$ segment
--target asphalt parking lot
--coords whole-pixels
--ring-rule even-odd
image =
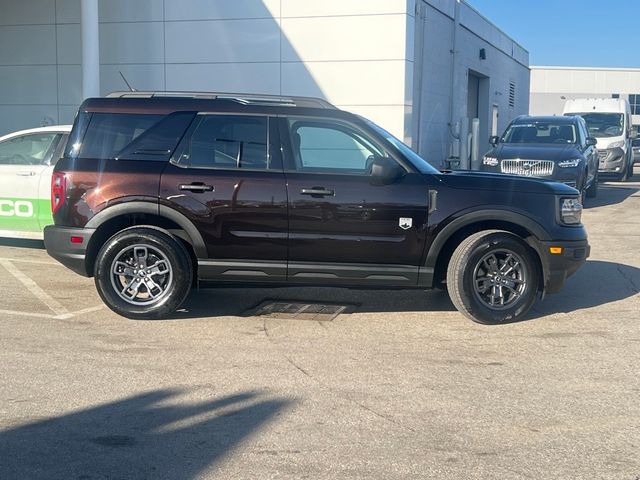
[[[38,242],[0,242],[0,479],[190,479],[194,478],[239,479],[405,479],[409,478],[574,479],[638,480],[640,471],[640,170],[632,182],[602,184],[597,200],[588,200],[584,216],[593,250],[589,262],[568,282],[563,291],[538,303],[525,322],[491,327],[474,324],[457,313],[443,292],[358,291],[337,289],[203,289],[190,295],[185,309],[166,321],[136,321],[122,319],[102,306],[91,280],[79,277],[51,260]],[[299,319],[252,315],[252,309],[268,299],[288,303],[330,302],[348,306],[344,313],[324,322],[309,314]]]

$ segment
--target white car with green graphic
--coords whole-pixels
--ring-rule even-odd
[[[0,237],[33,238],[42,238],[42,231],[45,226],[54,223],[51,215],[50,186],[53,167],[63,152],[72,125],[59,125],[19,131],[0,137]]]

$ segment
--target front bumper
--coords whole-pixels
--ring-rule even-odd
[[[81,275],[88,277],[92,276],[92,272],[88,271],[86,260],[86,251],[95,229],[62,227],[51,225],[44,228],[44,242],[48,254],[68,268]],[[83,240],[78,243],[71,243],[71,237],[81,238]]]
[[[542,264],[543,269],[544,289],[544,293],[556,293],[561,290],[567,278],[577,271],[586,261],[590,254],[590,246],[587,240],[579,241],[538,242],[537,248]],[[562,248],[562,253],[558,254],[552,254],[550,250],[552,247],[557,248]]]
[[[598,150],[599,158],[599,164],[598,171],[604,173],[618,173],[622,171],[625,163],[626,152],[621,148],[615,148],[609,149]]]

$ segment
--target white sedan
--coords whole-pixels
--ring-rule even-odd
[[[0,237],[35,238],[42,238],[42,231],[45,226],[53,223],[51,212],[50,193],[51,174],[56,161],[61,157],[72,125],[58,125],[19,131],[0,137]]]

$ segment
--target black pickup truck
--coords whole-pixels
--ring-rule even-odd
[[[521,319],[541,294],[556,292],[590,255],[578,191],[561,183],[496,174],[440,172],[389,133],[364,118],[339,110],[321,99],[231,94],[178,94],[151,92],[118,93],[85,101],[79,109],[64,157],[57,163],[52,180],[52,207],[55,224],[45,229],[45,244],[50,255],[80,274],[93,277],[101,297],[112,310],[129,318],[156,318],[168,315],[180,306],[197,280],[226,285],[311,285],[375,288],[447,289],[454,304],[466,316],[479,323],[498,323]]]

